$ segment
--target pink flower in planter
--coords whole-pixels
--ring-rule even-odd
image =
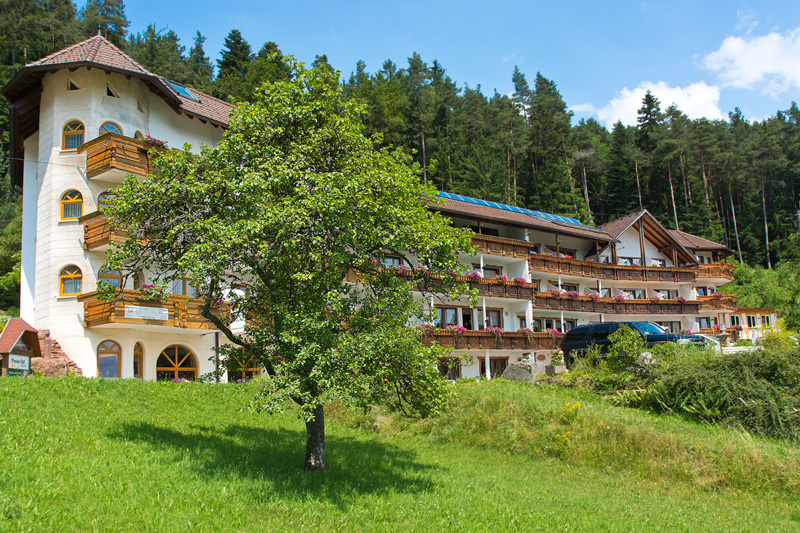
[[[562,290],[557,288],[556,288],[546,291],[546,292],[554,296],[559,296],[565,293],[566,292]]]
[[[568,291],[568,295],[573,298],[578,298],[580,295],[581,294],[577,291]]]
[[[626,300],[626,296],[623,294],[619,294],[614,297],[617,302],[623,302]]]
[[[686,298],[682,296],[678,296],[676,299],[677,301],[681,303],[685,303],[686,302]]]
[[[462,334],[466,332],[467,330],[466,328],[460,325],[449,325],[445,328],[449,331],[451,331],[457,334]]]
[[[715,297],[721,297],[725,296],[725,294],[720,292],[714,292],[710,294],[710,296]]]
[[[599,293],[594,292],[589,294],[590,298],[593,302],[597,302],[600,300],[601,296]]]
[[[434,333],[436,328],[433,326],[429,324],[418,324],[416,327],[423,332],[423,334],[429,335],[430,334]]]
[[[466,273],[466,277],[476,280],[482,279],[482,275],[478,272],[476,271],[474,271],[467,274]]]
[[[498,281],[502,284],[506,284],[508,281],[508,279],[506,275],[496,275],[495,274],[494,279]]]
[[[519,277],[514,277],[513,280],[514,281],[522,285],[528,282],[527,281],[525,278]]]
[[[502,334],[502,330],[498,327],[489,326],[485,328],[485,331],[488,331],[495,335],[496,337],[500,337]]]

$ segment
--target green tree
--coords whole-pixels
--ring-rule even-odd
[[[179,38],[174,31],[163,29],[157,30],[151,23],[142,34],[130,35],[127,46],[127,53],[142,66],[154,73],[184,84],[190,85],[191,78],[184,55],[185,47],[180,44]]]
[[[115,45],[120,48],[124,47],[129,22],[125,13],[125,6],[123,0],[87,0],[86,4],[80,12],[79,17],[83,34],[86,38],[96,35],[98,32]]]
[[[209,58],[206,54],[203,47],[206,38],[197,30],[193,45],[186,60],[187,74],[187,85],[207,93],[211,93],[213,80],[213,67]]]
[[[437,201],[434,188],[422,186],[405,153],[378,149],[364,135],[359,104],[345,100],[335,75],[322,68],[308,70],[290,61],[294,79],[261,86],[253,102],[239,105],[220,144],[197,155],[174,151],[159,159],[160,172],[141,182],[131,177],[119,187],[111,215],[132,238],[110,252],[106,266],[130,274],[145,268],[167,280],[176,275],[189,277],[206,303],[202,312],[231,342],[223,356],[240,347],[261,362],[271,378],[264,381],[259,405],[271,410],[284,408],[288,399],[296,401],[307,429],[306,469],[321,469],[325,466],[324,403],[338,398],[353,407],[389,400],[402,411],[427,416],[445,407],[446,386],[436,370],[436,357],[442,350],[423,346],[409,321],[422,317],[421,300],[414,297],[410,289],[430,281],[437,291],[446,290],[454,281],[448,271],[458,266],[456,253],[470,249],[470,231],[457,230],[428,206]],[[417,258],[419,276],[411,280],[381,266],[389,253]],[[225,318],[217,318],[211,309],[226,289],[242,285],[247,288],[229,298],[232,312]],[[247,320],[244,334],[231,331],[232,316]],[[425,272],[441,273],[442,280],[433,280]]]
[[[252,49],[250,45],[243,37],[239,29],[232,29],[225,39],[221,57],[217,63],[217,78],[214,84],[214,95],[222,99],[243,101],[251,97],[249,88],[245,82],[247,71],[253,59]]]

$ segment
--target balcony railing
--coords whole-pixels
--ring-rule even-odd
[[[701,310],[729,310],[734,311],[737,309],[738,297],[731,295],[725,295],[723,296],[702,296],[698,297],[698,302],[699,300]]]
[[[155,169],[151,165],[152,158],[149,153],[150,149],[163,150],[145,142],[113,133],[107,133],[78,147],[78,153],[87,153],[87,163],[86,174],[88,178],[101,178],[105,181],[122,182],[127,174],[146,175]]]
[[[106,216],[99,212],[92,212],[78,219],[84,226],[84,236],[83,249],[88,250],[103,249],[113,242],[124,242],[128,238],[125,233],[113,228]]]
[[[459,333],[451,331],[434,331],[423,336],[422,341],[429,345],[434,341],[443,346],[447,346],[456,349],[485,349],[494,350],[498,349],[521,350],[556,349],[559,342],[553,335],[543,332],[527,333],[516,331],[504,331],[498,336],[489,331],[470,331]]]
[[[131,324],[207,330],[216,329],[211,322],[201,315],[201,310],[204,304],[203,300],[189,298],[181,296],[168,296],[164,301],[140,301],[141,294],[137,291],[124,290],[117,294],[115,298],[107,301],[99,300],[97,292],[84,293],[77,298],[84,303],[84,327],[88,328],[118,324]],[[213,315],[221,318],[228,312],[225,306],[211,307]]]
[[[732,280],[734,279],[735,266],[727,263],[713,263],[711,264],[700,264],[697,273],[697,278],[714,278]]]
[[[523,241],[486,235],[476,234],[472,240],[472,244],[477,247],[477,253],[491,255],[495,255],[523,259],[527,259],[531,249],[530,243]]]
[[[596,301],[588,296],[572,297],[568,295],[555,296],[549,293],[537,293],[533,301],[533,307],[537,309],[594,313],[633,314],[696,314],[700,308],[700,302],[696,300],[683,302],[676,300],[661,300],[657,302],[646,300],[629,299],[624,301],[618,301],[613,298],[600,298]]]
[[[529,260],[529,268],[534,271],[556,274],[560,274],[606,280],[635,281],[686,282],[693,282],[697,273],[696,268],[678,267],[650,267],[619,265],[569,258],[551,256],[546,254],[531,254]]]

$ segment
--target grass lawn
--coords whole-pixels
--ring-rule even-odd
[[[241,408],[253,396],[253,386],[94,380],[77,378],[41,379],[0,380],[0,529],[47,531],[288,531],[373,530],[464,531],[800,531],[800,450],[796,447],[619,408],[575,392],[505,383],[459,386],[455,409],[438,420],[410,422],[382,416],[354,417],[332,408],[327,435],[328,469],[323,473],[303,472],[304,425],[291,412],[281,415],[254,414]],[[643,437],[646,458],[620,457],[620,446]],[[740,470],[753,472],[757,481],[748,483],[741,473],[714,472],[744,462]],[[582,402],[576,413],[563,407],[569,401]],[[684,474],[679,473],[676,458],[684,457]]]

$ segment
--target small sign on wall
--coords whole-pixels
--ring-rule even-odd
[[[130,318],[165,321],[169,319],[169,311],[167,308],[157,307],[152,307],[129,305],[125,305],[124,313],[125,318]]]
[[[23,355],[9,355],[8,366],[8,376],[27,376],[30,372],[30,357]]]

